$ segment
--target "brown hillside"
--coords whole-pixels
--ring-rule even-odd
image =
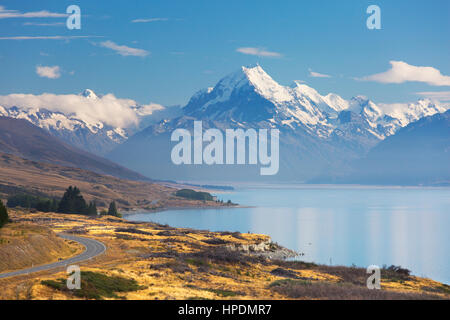
[[[69,145],[52,136],[44,130],[23,119],[15,119],[7,117],[0,117],[0,152],[11,154],[27,159],[31,160],[56,164],[68,167],[74,167],[88,170],[102,174],[106,174],[125,179],[148,181],[149,179],[137,173],[110,161]]]
[[[82,246],[73,242],[64,240],[58,236],[49,228],[28,223],[10,223],[0,229],[0,273],[18,270],[30,267],[58,261],[58,259],[65,259],[80,253],[85,249]]]

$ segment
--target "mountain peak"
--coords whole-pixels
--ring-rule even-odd
[[[352,101],[362,104],[365,103],[368,103],[370,101],[367,96],[361,95],[357,95],[359,96],[355,96],[351,98],[351,102]]]
[[[264,70],[260,65],[257,65],[252,67],[242,67],[242,71],[245,75],[250,85],[254,87],[258,93],[264,97],[273,101],[283,102],[288,101],[292,99],[287,87],[282,86],[278,83],[268,74]]]
[[[80,95],[87,98],[88,99],[98,99],[98,96],[97,95],[93,90],[89,89],[85,89]]]
[[[267,81],[271,81],[275,82],[265,71],[259,64],[255,64],[257,65],[246,66],[242,66],[241,69],[242,71],[251,82],[252,79],[256,80],[259,79]]]

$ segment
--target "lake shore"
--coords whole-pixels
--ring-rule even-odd
[[[178,206],[171,206],[152,209],[149,210],[140,208],[136,208],[129,210],[121,212],[124,218],[131,215],[138,214],[148,214],[168,211],[175,210],[181,210],[186,211],[193,210],[216,209],[221,210],[219,209],[248,208],[254,208],[257,206],[248,206],[236,204],[231,205],[227,205],[223,205],[215,206],[206,205]]]
[[[91,238],[106,244],[107,250],[103,255],[81,264],[81,270],[100,279],[114,277],[136,281],[136,290],[115,295],[117,299],[302,299],[450,299],[449,287],[435,281],[387,270],[382,272],[382,290],[367,290],[366,285],[367,273],[361,268],[318,265],[300,261],[288,261],[279,259],[278,253],[288,251],[274,243],[267,235],[232,232],[214,232],[183,228],[175,228],[154,223],[133,222],[110,216],[94,218],[88,216],[37,212],[33,213],[20,210],[11,210],[12,224],[35,225],[55,233],[72,233],[78,236]],[[2,288],[0,299],[7,299],[16,296],[23,299],[84,299],[83,296],[75,296],[71,291],[48,286],[44,283],[56,284],[67,276],[65,270],[55,270],[0,280]]]

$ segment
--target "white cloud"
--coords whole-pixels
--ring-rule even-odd
[[[108,40],[100,43],[100,46],[114,50],[114,51],[120,55],[125,56],[138,56],[143,57],[147,56],[150,52],[147,51],[142,49],[133,48],[123,45],[119,45],[113,42]]]
[[[69,16],[65,13],[60,13],[50,12],[45,10],[32,12],[21,12],[17,10],[7,10],[4,6],[0,6],[0,19],[11,18],[58,18],[65,17]]]
[[[100,121],[111,126],[124,128],[138,123],[138,114],[143,114],[147,115],[155,111],[165,109],[161,105],[155,104],[150,104],[142,106],[139,110],[134,110],[132,107],[137,105],[137,102],[131,99],[121,99],[117,98],[112,94],[107,94],[96,99],[89,99],[83,96],[71,94],[63,95],[44,93],[40,95],[26,94],[11,94],[0,97],[0,105],[7,107],[16,106],[25,110],[37,108],[44,108],[51,111],[60,112],[66,115],[76,115],[77,117],[90,124],[94,124]]]
[[[309,75],[310,77],[323,78],[331,78],[331,75],[324,74],[312,71],[313,70],[309,69]]]
[[[240,47],[242,48],[237,48],[236,51],[241,53],[249,55],[253,55],[263,57],[280,57],[282,56],[280,53],[276,52],[267,51],[263,48],[247,47]]]
[[[67,25],[63,22],[46,23],[36,23],[30,22],[26,22],[22,24],[25,26],[64,26]]]
[[[36,73],[41,77],[45,77],[51,79],[56,79],[60,77],[61,75],[59,66],[36,66]]]
[[[135,23],[145,23],[152,22],[163,21],[167,21],[170,19],[166,18],[149,18],[145,19],[135,19],[130,22]]]
[[[101,38],[104,36],[11,36],[7,37],[0,37],[0,40],[66,40],[74,39],[95,38]]]
[[[421,96],[435,100],[444,101],[450,101],[450,91],[434,91],[432,92],[419,92],[415,93]]]
[[[384,72],[368,76],[358,79],[364,81],[373,81],[383,83],[402,83],[410,81],[423,82],[435,86],[450,86],[450,76],[442,75],[440,71],[432,67],[414,66],[402,61],[390,61],[391,69]]]

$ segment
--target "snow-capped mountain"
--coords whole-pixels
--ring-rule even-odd
[[[273,80],[260,66],[250,68],[245,67],[219,81],[214,88],[201,91],[194,95],[183,110],[185,115],[207,120],[224,121],[233,121],[237,123],[253,123],[261,121],[267,121],[274,124],[289,126],[302,125],[312,131],[323,130],[327,131],[329,126],[326,122],[326,114],[321,110],[334,111],[334,107],[329,106],[321,96],[313,89],[301,84],[295,83],[293,87],[282,86]]]
[[[294,129],[302,127],[311,133],[323,138],[330,137],[335,129],[342,130],[342,123],[336,120],[342,111],[348,111],[361,116],[371,134],[378,139],[383,139],[387,136],[395,133],[397,129],[423,117],[439,113],[445,112],[446,108],[439,106],[428,100],[419,100],[416,104],[402,105],[396,105],[390,109],[391,105],[386,105],[382,108],[363,96],[357,96],[348,101],[333,92],[323,97],[314,89],[297,81],[291,86],[282,86],[272,79],[258,64],[254,67],[243,67],[238,71],[220,80],[215,87],[200,91],[194,95],[184,109],[184,115],[205,119],[219,121],[225,120],[243,123],[263,121],[268,121],[278,126]]]
[[[289,87],[281,85],[271,78],[260,66],[244,67],[220,80],[214,87],[201,90],[193,95],[179,117],[162,121],[149,127],[133,136],[109,154],[111,159],[152,177],[158,178],[191,180],[210,179],[222,180],[227,179],[248,178],[248,166],[234,175],[225,168],[211,170],[189,166],[175,166],[170,164],[170,133],[177,128],[184,128],[192,131],[194,120],[202,120],[204,129],[212,127],[223,130],[227,128],[276,128],[280,130],[280,169],[277,179],[303,180],[322,174],[345,170],[351,160],[364,156],[373,146],[409,123],[427,115],[443,112],[447,109],[427,100],[421,100],[415,104],[396,106],[378,105],[363,96],[358,96],[348,101],[333,93],[323,96],[314,89],[298,81]]]
[[[0,115],[20,119],[25,119],[37,126],[46,130],[51,134],[70,144],[98,155],[103,155],[110,151],[119,144],[123,143],[128,137],[143,128],[164,118],[168,115],[173,116],[179,108],[164,108],[156,104],[144,105],[137,105],[134,100],[118,99],[110,95],[105,96],[97,95],[93,90],[87,89],[78,95],[65,95],[59,96],[46,94],[38,96],[26,95],[13,95],[10,100],[5,99],[10,107],[0,105]],[[122,116],[127,117],[127,121],[105,121],[109,117],[113,120]],[[14,105],[14,101],[19,101],[21,106]],[[72,103],[73,107],[63,106]],[[109,116],[108,111],[111,105],[111,113]],[[46,106],[46,102],[52,105]],[[34,103],[40,105],[35,107]]]
[[[89,123],[80,119],[73,115],[66,115],[60,112],[50,111],[46,109],[38,108],[31,108],[26,110],[15,107],[5,108],[0,106],[0,116],[4,116],[19,119],[25,119],[37,126],[46,130],[51,134],[70,144],[97,154],[103,154],[113,149],[116,145],[121,143],[127,139],[129,134],[126,129],[109,126],[101,122],[93,123]]]

